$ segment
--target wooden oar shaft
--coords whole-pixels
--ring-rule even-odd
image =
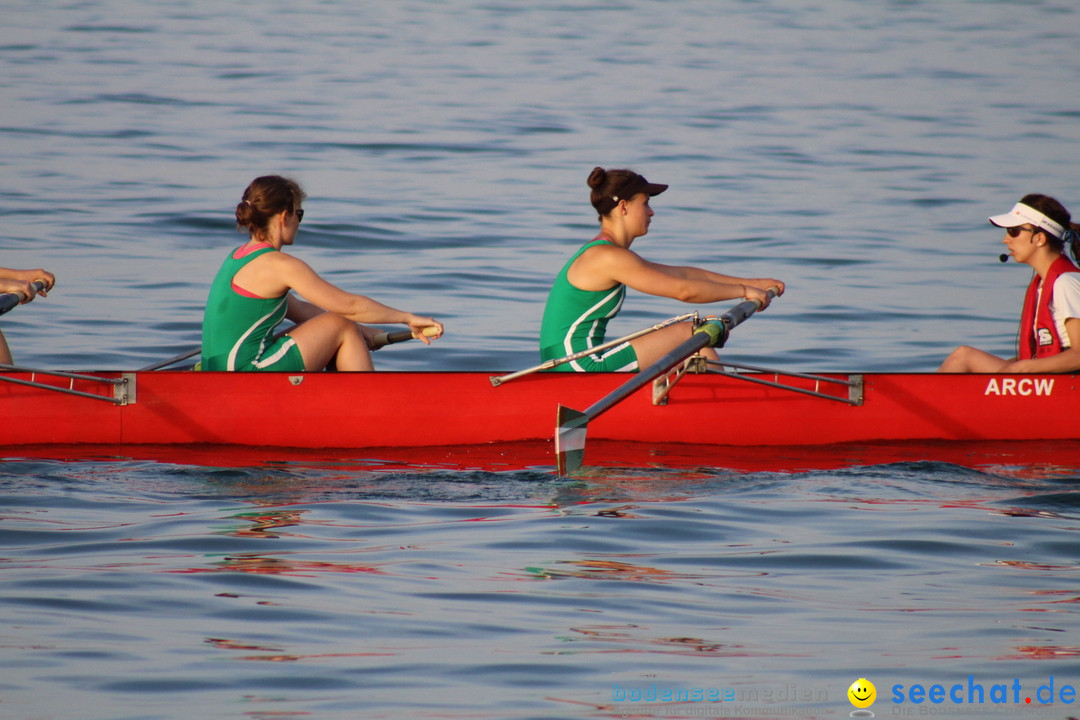
[[[0,315],[4,314],[11,310],[23,301],[23,297],[20,293],[14,292],[0,294]],[[46,284],[40,280],[33,283],[34,290],[39,293],[45,290]]]

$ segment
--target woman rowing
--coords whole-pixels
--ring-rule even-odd
[[[988,218],[991,223],[1006,230],[1003,241],[1009,250],[1008,255],[1033,268],[1034,274],[1025,296],[1018,335],[1018,355],[1008,360],[969,346],[957,347],[939,368],[939,372],[1002,373],[1060,373],[1080,370],[1080,270],[1065,256],[1066,244],[1080,261],[1080,225],[1072,223],[1070,213],[1056,199],[1043,195],[1031,194],[1022,198],[1009,213]]]
[[[203,323],[202,370],[291,371],[322,370],[332,363],[340,371],[373,370],[369,342],[378,332],[359,323],[406,324],[414,336],[426,342],[441,335],[444,327],[434,319],[391,308],[362,295],[351,294],[326,281],[302,261],[284,252],[284,247],[293,244],[304,213],[302,203],[306,195],[296,182],[275,175],[256,178],[247,188],[235,212],[238,230],[249,232],[249,241],[229,254],[211,285]],[[276,338],[274,328],[286,318],[298,324]],[[290,290],[307,299],[302,302]]]
[[[654,213],[648,199],[665,191],[668,185],[649,183],[644,177],[628,169],[606,170],[597,166],[588,177],[592,204],[599,215],[600,233],[578,250],[560,271],[549,295],[542,321],[540,340],[542,360],[560,358],[603,344],[608,321],[620,311],[627,287],[652,295],[667,297],[690,303],[708,303],[739,298],[760,301],[762,309],[768,304],[767,289],[776,286],[782,294],[785,284],[770,278],[751,279],[729,276],[693,267],[671,266],[648,261],[629,249],[633,241],[647,233]],[[671,325],[613,347],[558,366],[558,370],[576,372],[603,371],[634,371],[650,365],[689,337],[694,329],[690,322]],[[715,351],[709,348],[701,352],[716,360]]]

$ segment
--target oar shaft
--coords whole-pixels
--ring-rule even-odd
[[[635,376],[616,391],[603,398],[585,410],[584,414],[590,420],[594,419],[693,354],[707,346],[722,347],[725,343],[731,329],[740,324],[752,315],[761,307],[761,303],[755,300],[746,300],[732,308],[718,318],[706,321],[695,331],[693,335],[654,363],[648,368]],[[776,288],[771,288],[766,292],[770,301],[776,294]]]
[[[399,330],[382,332],[373,337],[371,341],[370,349],[375,350],[390,344],[394,344],[411,340],[417,338],[413,334],[411,330]],[[435,327],[425,327],[422,332],[423,337],[432,337],[436,335],[438,331]]]
[[[710,335],[706,332],[695,332],[692,337],[682,343],[648,368],[636,375],[630,380],[623,384],[616,393],[609,394],[585,410],[584,413],[590,421],[594,419],[624,399],[666,372],[689,356],[710,344]],[[713,323],[717,321],[707,321]]]
[[[684,322],[697,317],[697,312],[682,315],[668,319],[662,322],[621,337],[560,358],[550,359],[538,365],[501,376],[493,376],[489,377],[491,384],[496,387],[506,382],[543,370],[547,370],[566,363],[600,352],[659,330],[679,322]]]
[[[643,371],[582,412],[558,405],[555,446],[558,473],[563,474],[577,470],[583,463],[586,436],[588,423],[663,374],[667,372],[694,353],[707,346],[723,347],[731,329],[744,321],[762,307],[764,303],[754,300],[748,300],[737,305],[718,318],[708,320],[695,330],[693,335]],[[774,287],[765,291],[768,302],[780,292]]]
[[[746,300],[732,308],[720,318],[725,324],[729,330],[740,324],[747,319],[761,308],[762,303],[756,300]],[[767,291],[767,296],[770,301],[777,295],[777,288],[769,288]]]
[[[199,346],[166,360],[147,366],[138,369],[138,371],[152,371],[161,369],[190,358],[200,354],[201,350],[201,346]]]
[[[397,331],[392,331],[382,332],[374,336],[371,341],[370,349],[375,350],[390,344],[406,341],[413,339],[412,331],[406,330],[401,330]]]
[[[400,331],[382,332],[373,337],[371,344],[371,349],[375,350],[390,344],[398,343],[414,339],[413,333],[409,329]],[[174,357],[139,369],[139,371],[149,371],[158,370],[198,355],[201,351],[201,345]],[[424,335],[429,337],[435,333],[433,328],[425,328]]]

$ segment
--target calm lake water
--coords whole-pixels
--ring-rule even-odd
[[[814,3],[737,0],[554,2],[268,0],[261,3],[8,0],[0,24],[0,266],[53,269],[56,292],[0,319],[19,363],[50,369],[128,369],[196,347],[207,285],[226,251],[239,242],[231,212],[252,177],[275,172],[295,176],[310,194],[295,253],[342,287],[444,320],[448,334],[432,347],[398,346],[375,356],[382,370],[517,369],[537,363],[536,338],[547,286],[566,257],[596,230],[584,180],[594,165],[629,166],[672,188],[654,201],[653,229],[634,248],[654,260],[785,279],[789,293],[733,334],[728,357],[797,370],[932,370],[958,342],[1009,354],[1028,269],[998,262],[1001,234],[985,221],[1030,191],[1054,195],[1080,216],[1079,6],[1071,0],[824,0]],[[598,467],[567,481],[547,467],[502,470],[347,459],[305,462],[259,459],[238,467],[181,457],[28,457],[8,448],[0,469],[0,717],[118,719],[337,717],[848,717],[847,687],[862,676],[877,684],[876,716],[1073,717],[1065,688],[1080,686],[1077,465],[988,457],[761,472],[729,467]],[[686,305],[633,293],[613,332],[627,332],[685,311]],[[963,703],[913,702],[913,686],[962,685]],[[721,702],[661,702],[672,689],[718,695]],[[970,683],[986,690],[983,704],[969,702]]]

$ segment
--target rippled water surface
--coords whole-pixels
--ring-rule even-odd
[[[984,220],[1028,192],[1045,192],[1076,206],[1080,193],[1073,161],[1080,153],[1075,95],[1077,7],[1072,2],[858,2],[615,1],[602,3],[404,2],[141,3],[119,0],[60,2],[7,2],[0,37],[0,207],[5,265],[52,267],[61,284],[46,302],[4,319],[20,360],[55,367],[123,367],[152,362],[196,345],[207,284],[226,249],[238,241],[230,215],[244,186],[257,174],[279,172],[297,176],[311,195],[296,252],[342,286],[445,319],[450,332],[437,349],[401,348],[383,367],[512,368],[532,364],[542,305],[551,278],[567,255],[596,229],[584,180],[593,165],[630,166],[673,187],[657,201],[652,231],[636,246],[649,258],[785,279],[791,291],[767,316],[743,329],[730,352],[820,369],[932,369],[959,339],[1008,352],[1026,271],[997,263],[999,236]],[[618,332],[681,312],[669,301],[633,294]]]
[[[141,367],[196,346],[207,285],[226,251],[241,240],[230,219],[241,190],[258,173],[294,175],[310,193],[295,253],[342,287],[444,320],[448,333],[437,345],[392,347],[375,357],[383,369],[515,369],[534,364],[540,314],[551,278],[571,251],[596,231],[584,179],[594,165],[629,166],[672,188],[653,202],[657,217],[635,249],[654,260],[785,279],[790,292],[732,335],[730,357],[798,370],[932,370],[959,341],[1009,353],[1027,268],[997,263],[1000,235],[985,222],[1030,191],[1054,195],[1080,215],[1078,106],[1080,7],[1070,0],[825,0],[815,3],[727,0],[565,2],[270,0],[261,3],[10,0],[0,22],[0,266],[53,269],[57,290],[0,321],[22,365],[69,369]],[[547,466],[422,464],[373,458],[303,461],[258,457],[234,466],[214,458],[63,455],[66,460],[4,451],[0,483],[0,717],[118,719],[337,717],[848,717],[847,686],[862,676],[877,684],[876,715],[1073,716],[1062,690],[1079,685],[1076,463],[1049,450],[1016,460],[990,454],[954,462],[821,460],[822,454],[768,472],[734,463],[609,463],[568,481]],[[982,684],[984,705],[895,702],[893,686]],[[632,293],[614,331],[628,332],[685,310],[670,301]],[[648,700],[673,688],[719,693],[718,702]],[[1023,687],[1012,705],[990,703],[993,686]]]
[[[1028,697],[1053,676],[1059,687],[1080,677],[1077,645],[1077,470],[1051,466],[970,466],[917,462],[794,473],[736,472],[719,468],[599,468],[568,481],[545,471],[441,471],[418,467],[366,469],[363,461],[332,464],[288,463],[230,469],[135,460],[65,462],[11,458],[0,467],[4,505],[0,533],[1,705],[6,717],[62,718],[299,717],[634,717],[843,717],[850,711],[845,688],[860,676],[878,682],[880,715],[901,708],[884,700],[892,686],[966,683],[970,674],[986,687],[1019,679]],[[737,693],[728,703],[636,703],[631,711],[618,693],[658,687]],[[1066,717],[1069,708],[1058,705],[1004,708],[1013,716]]]

